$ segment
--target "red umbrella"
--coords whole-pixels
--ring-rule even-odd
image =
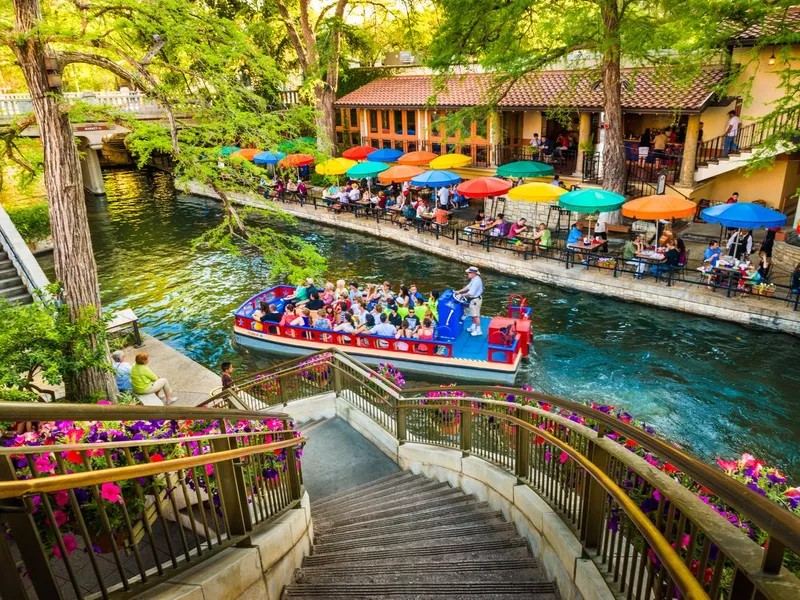
[[[480,177],[465,181],[457,186],[457,191],[464,196],[470,198],[474,198],[493,197],[502,195],[508,192],[512,187],[512,183],[508,181],[493,177]]]
[[[349,149],[343,152],[342,157],[352,160],[365,160],[369,154],[376,151],[378,149],[368,146],[357,146]]]
[[[314,157],[310,155],[306,154],[291,154],[282,159],[278,164],[282,167],[296,167],[308,165],[314,162]]]

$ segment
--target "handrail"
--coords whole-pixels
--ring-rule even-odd
[[[530,398],[568,410],[595,421],[610,429],[621,433],[680,469],[697,482],[710,489],[727,504],[754,521],[761,528],[794,552],[800,554],[800,518],[788,511],[778,508],[771,501],[711,466],[691,456],[663,440],[603,412],[594,410],[581,403],[542,393],[503,386],[459,385],[445,388],[449,391],[513,394]],[[412,390],[416,394],[432,391],[442,391],[442,387],[423,387]],[[421,398],[408,397],[404,393],[403,400],[412,400]]]
[[[22,271],[21,276],[25,279],[24,283],[28,292],[32,294],[34,290],[43,289],[49,284],[48,280],[29,248],[18,232],[6,210],[0,204],[0,245],[8,254],[13,264]]]
[[[0,482],[0,499],[16,498],[35,493],[48,493],[102,484],[108,482],[116,482],[135,478],[152,476],[208,464],[212,464],[298,445],[308,441],[304,436],[287,440],[260,445],[246,446],[235,449],[182,458],[107,469],[29,479]],[[49,452],[51,447],[41,446],[40,451]]]
[[[413,407],[428,410],[452,409],[473,414],[481,414],[507,421],[540,437],[564,452],[590,474],[623,509],[646,540],[663,562],[670,575],[683,596],[690,599],[707,599],[708,595],[693,575],[687,566],[654,524],[646,516],[627,494],[603,471],[586,457],[571,446],[555,436],[519,418],[469,406],[440,404],[426,404]],[[510,407],[515,407],[512,403],[492,402],[492,404],[506,405]],[[462,400],[471,400],[471,398],[458,398]]]

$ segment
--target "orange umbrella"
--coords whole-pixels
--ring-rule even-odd
[[[397,162],[402,165],[410,165],[417,166],[426,165],[439,155],[425,151],[416,151],[414,152],[408,153],[399,158]]]
[[[389,168],[378,175],[378,180],[382,183],[390,183],[410,181],[413,177],[420,175],[426,171],[418,167],[406,165],[397,165]]]
[[[296,167],[303,166],[311,164],[315,160],[313,156],[306,154],[291,154],[282,159],[278,164],[282,167]]]
[[[651,195],[632,200],[622,205],[621,209],[624,216],[645,220],[653,220],[688,217],[694,215],[697,209],[697,205],[689,200],[675,196],[665,195]]]
[[[255,155],[260,153],[260,150],[252,148],[245,148],[235,152],[230,155],[232,157],[237,157],[245,159],[253,162]]]

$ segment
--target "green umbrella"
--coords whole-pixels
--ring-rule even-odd
[[[388,164],[380,162],[361,162],[348,169],[346,173],[347,176],[354,179],[359,179],[375,177],[380,173],[390,168]]]
[[[526,160],[524,161],[518,161],[503,165],[497,168],[496,174],[499,176],[510,177],[539,177],[552,175],[555,172],[552,166],[539,162]]]
[[[626,201],[625,197],[619,194],[600,189],[585,189],[583,190],[576,190],[563,195],[558,200],[559,206],[564,209],[575,212],[589,213],[600,212],[607,212],[619,210]]]
[[[225,146],[227,147],[222,147],[220,154],[224,157],[225,157],[229,156],[235,152],[239,151],[241,149],[237,146]]]
[[[299,151],[304,146],[309,146],[307,145],[316,146],[316,139],[311,137],[303,137],[290,140],[287,140],[281,143],[277,147],[278,152],[289,153]]]

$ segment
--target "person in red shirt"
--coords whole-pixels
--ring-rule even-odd
[[[516,223],[512,224],[508,234],[508,239],[514,239],[526,231],[527,231],[526,220],[525,218],[520,218]]]
[[[729,198],[726,203],[729,204],[737,203],[738,201],[739,196],[738,192],[734,192]]]

